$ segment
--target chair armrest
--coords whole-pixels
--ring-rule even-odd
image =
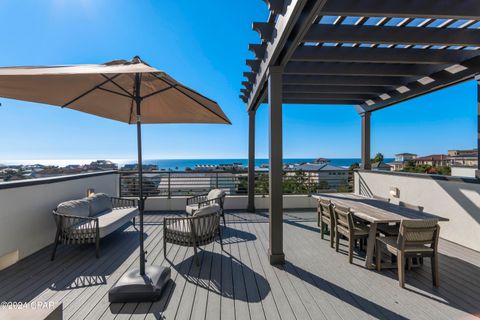
[[[136,199],[128,199],[116,197],[111,197],[112,205],[113,208],[120,208],[133,207],[137,207],[138,205],[138,200]]]
[[[200,194],[202,195],[198,195],[188,198],[187,199],[187,205],[192,204],[196,204],[201,202],[207,200],[207,194]]]
[[[98,218],[92,217],[87,217],[71,215],[61,214],[54,210],[53,213],[58,228],[63,231],[67,231],[75,227],[75,232],[82,233],[93,230],[98,231],[99,227]],[[81,225],[81,228],[76,228]]]
[[[215,204],[220,204],[220,202],[221,198],[219,197],[220,198],[216,198],[199,202],[198,205],[199,208]]]

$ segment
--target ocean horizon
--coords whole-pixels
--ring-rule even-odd
[[[230,159],[148,159],[143,161],[144,164],[153,165],[157,165],[159,169],[183,171],[187,168],[193,168],[197,165],[218,165],[225,164],[240,163],[244,166],[248,166],[248,159],[244,158],[234,158]],[[79,165],[88,164],[99,159],[60,159],[58,160],[50,159],[48,160],[12,160],[2,162],[0,159],[0,164],[11,165],[17,165],[21,164],[28,165],[36,164],[62,166],[77,164]],[[354,163],[358,163],[362,160],[359,158],[327,158],[332,166],[348,167]],[[285,164],[291,164],[311,162],[315,160],[315,158],[287,158],[283,160]],[[120,167],[126,164],[133,164],[137,162],[135,160],[115,159],[107,159],[119,165]],[[255,166],[259,167],[269,162],[268,158],[260,158],[255,160]],[[394,160],[393,158],[385,158],[385,162],[390,162]]]

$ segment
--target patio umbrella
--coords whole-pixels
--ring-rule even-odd
[[[139,234],[140,250],[140,267],[125,274],[111,291],[111,300],[135,301],[152,300],[158,298],[165,280],[169,275],[168,270],[153,266],[145,267],[143,221],[144,202],[143,187],[141,124],[168,123],[207,123],[232,124],[217,103],[178,82],[167,74],[148,65],[137,56],[130,61],[118,60],[98,65],[49,66],[43,67],[0,67],[0,97],[42,103],[71,109],[131,124],[136,124],[137,128],[139,187],[139,204],[140,230]]]

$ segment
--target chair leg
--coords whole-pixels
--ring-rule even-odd
[[[165,236],[164,234],[163,241],[163,252],[165,260],[167,259],[167,248],[166,246],[167,242],[165,238]]]
[[[54,245],[51,257],[51,261],[53,261],[55,257],[56,252],[59,240],[58,237],[59,239],[59,231],[58,229],[56,233]]]
[[[435,287],[439,287],[439,266],[438,255],[436,252],[431,258],[432,276],[433,284]]]
[[[225,215],[226,214],[222,213],[222,217],[225,229],[227,227],[226,224],[226,220]]]
[[[221,231],[219,227],[219,238],[221,247],[221,251],[224,251],[223,246],[222,232]]]
[[[335,247],[337,253],[339,250],[339,244],[340,236],[337,230],[336,229],[335,236],[336,242]]]
[[[321,237],[322,241],[324,239],[325,227],[324,223],[320,218],[320,229]]]
[[[100,239],[98,236],[96,239],[96,258],[98,259],[100,256]]]
[[[334,248],[334,241],[335,231],[333,227],[332,226],[331,224],[330,227],[330,244],[331,248]]]
[[[399,252],[397,258],[397,263],[398,275],[399,283],[400,287],[405,288],[405,259],[403,253]]]
[[[349,249],[348,253],[349,263],[352,264],[353,262],[353,249],[355,242],[355,240],[351,237],[350,236],[348,240],[349,244]]]
[[[198,267],[200,264],[198,256],[197,247],[198,246],[194,245],[194,250],[195,262]]]
[[[377,240],[376,251],[377,251],[375,255],[376,261],[376,268],[379,273],[381,270],[381,264],[382,252],[381,245]]]

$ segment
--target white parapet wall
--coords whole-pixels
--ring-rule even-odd
[[[469,178],[449,177],[433,175],[391,172],[361,171],[354,172],[354,185],[355,193],[368,196],[377,195],[383,197],[390,198],[393,204],[402,201],[412,204],[423,206],[425,212],[448,218],[449,222],[441,222],[440,237],[480,252],[480,180]]]
[[[169,199],[165,197],[152,197],[147,199],[145,209],[148,211],[184,211],[185,209],[187,197],[181,196],[183,197],[173,197]],[[283,200],[285,210],[286,209],[311,209],[316,207],[316,200],[308,195],[284,195]],[[244,210],[247,208],[248,198],[246,195],[227,195],[225,202],[225,209],[230,210]],[[255,197],[255,205],[256,209],[268,209],[268,196],[259,196],[261,195]]]
[[[60,202],[85,197],[87,189],[92,188],[97,192],[103,192],[110,195],[117,196],[119,188],[119,176],[114,170],[109,172],[91,173],[58,177],[2,183],[0,185],[0,270],[33,253],[53,243],[56,230],[52,212]]]

